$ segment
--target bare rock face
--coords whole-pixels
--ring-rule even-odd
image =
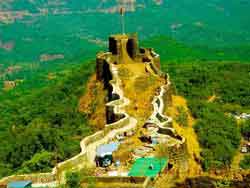
[[[64,55],[62,54],[42,54],[40,57],[40,62],[44,62],[51,61],[59,59],[64,59]]]
[[[166,91],[163,96],[163,99],[166,104],[164,105],[167,107],[172,106],[172,91],[171,84],[167,85],[166,84],[165,89]]]
[[[163,0],[153,0],[156,5],[162,5],[163,4]]]
[[[5,43],[0,40],[0,49],[4,49],[6,51],[11,51],[13,49],[15,45],[13,41],[11,41],[5,42]],[[0,20],[1,18],[1,12],[0,14]]]
[[[3,89],[7,91],[8,90],[10,90],[16,87],[16,82],[14,81],[4,81],[4,88]]]
[[[136,11],[137,4],[136,0],[104,0],[100,0],[100,4],[98,5],[97,10],[98,12],[109,13],[116,13],[120,11],[121,6],[124,7],[127,12],[132,12]]]

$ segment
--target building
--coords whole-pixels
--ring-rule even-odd
[[[16,182],[12,182],[7,185],[7,188],[31,188],[32,186],[32,182],[30,181],[14,181]]]
[[[111,80],[109,79],[110,75],[107,69],[108,69],[110,63],[115,64],[131,64],[142,63],[146,65],[146,67],[147,71],[153,74],[161,74],[160,67],[160,56],[153,51],[153,49],[149,48],[140,48],[139,45],[138,38],[136,34],[132,35],[113,35],[109,37],[109,52],[105,53],[100,53],[97,55],[96,64],[96,68],[97,80],[102,80],[107,81]]]
[[[108,101],[112,101],[117,99],[120,97],[113,90],[114,88],[110,82],[113,78],[112,79],[112,74],[111,67],[120,67],[124,65],[128,67],[134,67],[135,74],[136,67],[145,75],[153,75],[163,80],[168,81],[168,76],[161,72],[160,65],[160,56],[151,48],[141,48],[139,45],[138,38],[136,34],[126,34],[121,35],[122,34],[112,35],[109,38],[109,52],[101,52],[97,54],[96,61],[96,77],[98,81],[100,81],[104,84],[104,88],[108,91]],[[106,119],[107,125],[118,121],[123,118],[124,118],[123,114],[114,114],[114,106],[106,106]],[[164,97],[164,101],[171,101],[170,83],[169,81],[168,91]]]
[[[99,146],[96,151],[96,157],[95,162],[96,160],[96,166],[102,167],[106,167],[110,166],[113,162],[113,155],[112,157],[113,152],[117,150],[119,145],[119,143],[117,142],[112,142],[112,143]]]
[[[167,168],[168,163],[168,159],[164,158],[146,157],[148,158],[138,158],[133,165],[130,171],[129,172],[128,176],[137,177],[145,177],[143,176],[155,178],[157,175],[165,169]]]

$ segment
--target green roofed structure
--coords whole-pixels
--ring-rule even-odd
[[[145,177],[143,176],[149,177],[153,177],[153,178],[157,176],[163,169],[165,169],[168,163],[168,159],[166,158],[159,158],[149,157],[147,158],[140,158],[136,160],[131,169],[128,175],[128,176],[141,177]]]

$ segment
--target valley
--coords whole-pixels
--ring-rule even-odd
[[[250,40],[249,13],[250,3],[246,0],[237,1],[213,0],[204,1],[200,0],[169,1],[163,0],[88,0],[84,1],[48,0],[0,0],[0,155],[0,178],[15,175],[43,173],[38,181],[35,174],[31,179],[44,185],[43,181],[54,188],[60,182],[67,187],[119,187],[121,179],[131,185],[131,180],[113,178],[113,184],[106,184],[102,175],[108,176],[116,171],[122,175],[130,170],[136,162],[135,157],[167,157],[168,169],[162,173],[152,182],[145,177],[136,179],[136,186],[149,181],[149,185],[158,188],[174,187],[183,188],[199,186],[217,188],[225,187],[236,188],[249,186],[249,152],[250,122],[248,118],[250,111],[249,83],[250,63]],[[107,79],[104,84],[96,74],[99,70],[95,60],[104,51],[111,51],[107,37],[120,32],[120,6],[125,7],[125,33],[138,33],[138,38],[141,48],[136,52],[151,54],[155,59],[158,53],[161,64],[155,67],[144,65],[153,59],[142,58],[143,64],[138,62],[138,56],[133,63],[129,56],[133,56],[134,51],[128,51],[129,55],[118,60],[111,56],[107,58],[112,67],[112,72],[116,82]],[[107,144],[120,139],[122,143],[114,155],[120,166],[109,169],[85,166],[86,161],[85,150],[92,164],[98,145]],[[165,140],[164,136],[155,132],[157,126],[164,130],[170,127],[172,132],[168,143],[160,144],[153,148],[147,142],[152,135],[152,142]],[[182,152],[169,150],[165,146],[174,143],[179,143]],[[111,81],[117,88],[112,92],[107,80]],[[113,127],[120,120],[125,123],[119,127]],[[154,51],[143,52],[144,47]],[[113,109],[119,114],[109,114]],[[117,99],[116,91],[122,99]],[[163,93],[171,93],[166,98]],[[74,178],[79,180],[73,185]],[[169,84],[172,88],[163,88]],[[185,139],[185,145],[180,144]]]

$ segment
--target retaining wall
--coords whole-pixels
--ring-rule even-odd
[[[159,128],[159,133],[168,135],[178,140],[180,145],[185,145],[186,141],[184,137],[179,136],[176,132],[175,129],[172,128],[172,118],[165,115],[164,114],[165,109],[167,105],[165,102],[166,99],[170,100],[171,94],[170,90],[171,86],[171,83],[168,78],[167,80],[167,84],[162,86],[160,89],[159,95],[154,97],[152,104],[154,108],[154,112],[146,122],[146,124],[156,124]],[[177,146],[177,148],[182,148],[178,146]]]
[[[112,177],[105,176],[101,177],[84,177],[84,180],[83,178],[82,183],[96,182],[100,184],[101,182],[103,188],[103,184],[104,184],[104,188],[106,183],[107,187],[111,185],[109,184],[115,184],[115,183],[119,184],[119,187],[122,188],[145,188],[149,186],[147,185],[151,182],[151,178],[147,177],[122,177],[116,176],[118,177]]]

